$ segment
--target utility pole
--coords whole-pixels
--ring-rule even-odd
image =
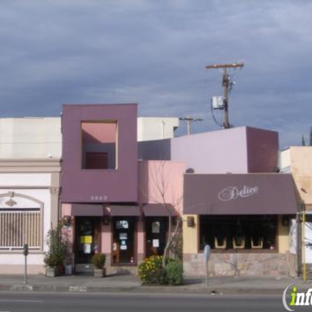
[[[190,135],[191,133],[191,123],[198,121],[202,121],[204,119],[198,118],[193,118],[189,116],[188,116],[184,118],[179,118],[179,120],[186,121],[187,125],[187,135]]]
[[[223,75],[222,82],[224,101],[224,109],[225,113],[224,120],[224,128],[226,129],[230,128],[229,117],[228,109],[229,91],[230,81],[229,76],[227,70],[229,68],[242,68],[244,65],[244,63],[233,63],[231,64],[215,64],[206,66],[206,69],[216,69],[223,68]]]

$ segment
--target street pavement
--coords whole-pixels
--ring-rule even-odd
[[[282,295],[285,288],[291,284],[295,285],[300,289],[305,290],[312,287],[312,281],[303,282],[301,278],[275,277],[209,277],[206,281],[206,277],[185,277],[184,285],[178,286],[168,286],[142,285],[137,276],[133,275],[125,275],[119,274],[117,275],[109,275],[103,278],[98,278],[87,275],[67,275],[55,277],[47,277],[43,275],[28,275],[26,281],[24,275],[0,275],[0,291],[44,291],[67,292],[127,292],[140,293],[144,292],[149,293],[179,293],[220,295],[225,294],[237,294]]]

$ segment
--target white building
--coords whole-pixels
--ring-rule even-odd
[[[0,120],[0,250],[0,274],[20,274],[24,272],[24,256],[22,252],[24,244],[28,244],[29,248],[28,263],[28,273],[43,273],[45,269],[43,264],[44,252],[48,250],[45,240],[48,231],[52,224],[57,224],[59,212],[60,176],[61,136],[60,118],[5,118]]]
[[[175,130],[179,127],[179,118],[161,117],[138,117],[137,122],[137,137],[138,141],[147,141],[165,139],[169,138],[173,138]]]

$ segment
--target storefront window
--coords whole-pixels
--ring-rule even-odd
[[[272,250],[276,249],[277,217],[278,216],[264,215],[239,215],[241,216],[233,215],[231,216],[200,216],[200,249],[203,250],[204,246],[208,243],[212,249],[262,250]]]

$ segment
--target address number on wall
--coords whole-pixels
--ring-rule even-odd
[[[90,201],[106,201],[108,198],[108,196],[104,195],[91,195],[90,199],[92,200]]]

